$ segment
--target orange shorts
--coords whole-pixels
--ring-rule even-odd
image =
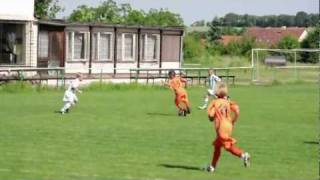
[[[224,147],[226,149],[230,148],[230,147],[236,143],[236,140],[235,139],[230,137],[226,138],[217,137],[213,143],[213,146],[217,146]]]

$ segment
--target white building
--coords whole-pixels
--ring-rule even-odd
[[[37,23],[34,18],[34,0],[0,0],[0,66],[37,66],[37,46],[38,28]]]

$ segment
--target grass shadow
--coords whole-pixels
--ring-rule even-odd
[[[147,115],[152,116],[178,116],[175,114],[161,113],[146,113]]]
[[[319,145],[320,143],[316,141],[303,141],[304,144],[317,145]]]
[[[188,170],[199,171],[203,171],[203,169],[198,167],[192,166],[180,165],[164,164],[159,164],[159,166],[172,169],[179,169]]]

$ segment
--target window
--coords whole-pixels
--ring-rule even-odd
[[[121,52],[121,54],[122,60],[127,61],[133,61],[135,56],[135,34],[123,33],[121,37],[122,41],[121,42],[121,51],[119,51],[117,52]]]
[[[38,50],[38,54],[39,58],[48,58],[49,54],[49,36],[48,31],[43,31],[39,32],[39,39]]]
[[[25,26],[22,24],[20,24],[0,23],[0,64],[12,64],[16,65],[17,64],[23,64],[25,63],[24,59],[25,53],[24,45],[25,41],[25,36],[23,32],[25,31]]]
[[[158,41],[159,37],[160,36],[156,35],[143,34],[142,37],[142,59],[148,61],[153,61],[159,59],[159,54],[158,50],[159,44],[158,46],[159,39]]]
[[[68,32],[68,38],[67,36],[68,43],[67,48],[68,46],[68,51],[67,49],[68,54],[67,56],[69,60],[86,60],[88,59],[87,54],[88,54],[88,50],[89,38],[88,39],[89,33],[87,32]]]
[[[75,33],[74,34],[74,52],[73,57],[76,59],[85,59],[85,35],[86,34],[77,32]]]
[[[106,61],[111,60],[111,55],[112,51],[111,46],[112,42],[112,35],[111,33],[103,32],[98,32],[93,34],[93,40],[92,44],[93,46],[92,51],[93,59],[97,61]]]

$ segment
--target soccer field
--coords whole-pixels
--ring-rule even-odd
[[[106,179],[318,179],[318,108],[318,86],[311,84],[295,84],[290,85],[264,86],[240,86],[230,88],[230,95],[232,99],[237,101],[241,108],[240,118],[235,126],[234,136],[238,141],[240,147],[251,153],[252,159],[252,164],[250,168],[244,168],[241,161],[224,150],[217,171],[213,174],[199,170],[210,162],[212,149],[211,143],[215,136],[212,126],[208,121],[206,111],[197,110],[196,107],[201,104],[205,88],[196,87],[188,89],[189,96],[193,108],[190,117],[178,117],[173,102],[173,94],[168,89],[156,88],[119,89],[101,90],[84,90],[83,94],[79,95],[80,102],[69,114],[63,115],[56,113],[61,107],[62,91],[8,93],[0,91],[0,179]]]

